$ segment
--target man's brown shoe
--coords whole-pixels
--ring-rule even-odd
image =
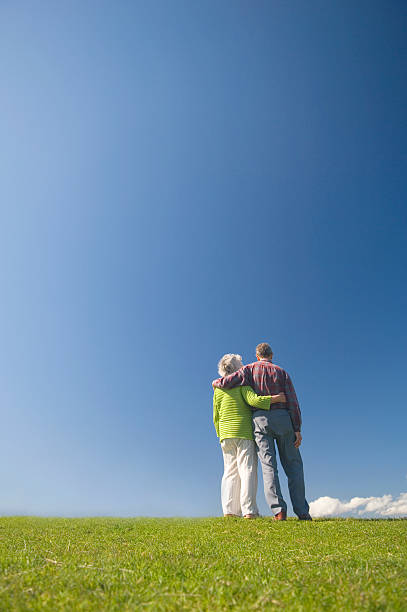
[[[273,519],[273,520],[278,521],[285,521],[287,517],[287,512],[284,510],[282,510],[282,511],[275,515]]]
[[[312,518],[309,513],[307,514],[301,515],[299,516],[299,520],[312,521]]]

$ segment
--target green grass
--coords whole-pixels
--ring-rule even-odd
[[[277,523],[268,518],[251,521],[218,518],[198,519],[50,519],[16,517],[0,519],[0,610],[210,610],[271,610],[281,608],[288,610],[407,610],[407,520],[384,521],[341,520],[302,522],[293,519]]]

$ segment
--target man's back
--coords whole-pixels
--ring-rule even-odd
[[[300,431],[301,427],[301,414],[296,394],[293,385],[289,376],[284,370],[267,359],[262,359],[247,365],[230,375],[222,378],[215,382],[215,386],[220,388],[225,389],[248,385],[259,395],[272,395],[284,392],[286,396],[286,404],[280,403],[273,404],[273,408],[280,408],[288,410],[293,424],[294,431]]]
[[[283,369],[269,361],[262,360],[243,366],[247,371],[250,378],[252,387],[258,395],[269,395],[284,392],[285,380],[285,373]]]

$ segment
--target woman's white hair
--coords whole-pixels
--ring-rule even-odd
[[[220,360],[218,364],[218,371],[221,377],[225,376],[234,372],[242,367],[243,365],[241,356],[237,354],[225,354]]]

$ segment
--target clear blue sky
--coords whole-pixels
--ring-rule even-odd
[[[1,412],[0,457],[1,514],[219,515],[222,455],[212,425],[212,379],[217,376],[216,363],[225,352],[238,352],[250,363],[257,342],[270,341],[277,362],[291,374],[304,413],[303,448],[308,498],[395,495],[406,490],[406,285],[407,3],[400,1],[210,1],[138,1],[3,2],[0,8],[0,174],[0,398]],[[261,488],[258,495],[261,511],[266,511]]]

